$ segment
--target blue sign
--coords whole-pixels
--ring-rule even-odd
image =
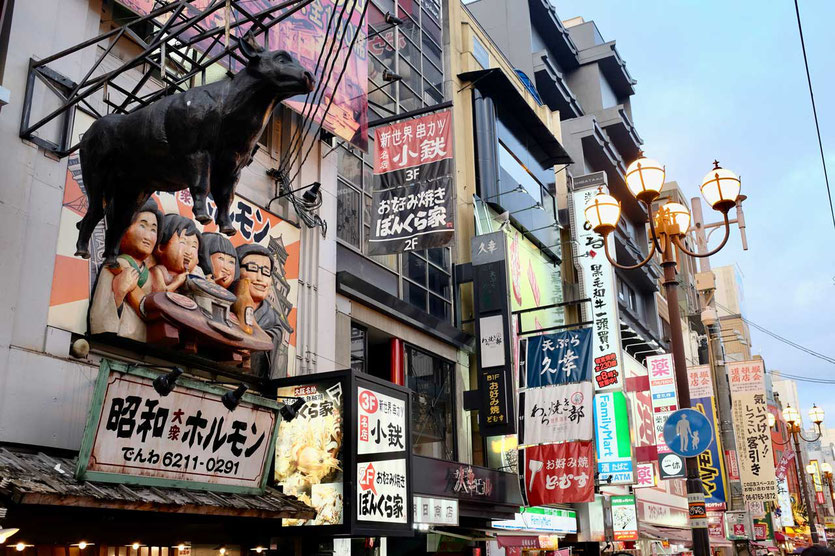
[[[694,409],[680,409],[670,414],[664,426],[663,431],[664,440],[672,452],[684,457],[694,457],[707,450],[713,439],[713,430],[709,421],[705,415]]]
[[[534,387],[590,381],[592,377],[592,342],[591,327],[551,334],[547,334],[530,337],[527,341],[526,364],[526,387]]]

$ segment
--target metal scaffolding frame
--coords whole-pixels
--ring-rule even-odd
[[[200,74],[205,82],[205,69],[227,57],[244,65],[247,61],[238,52],[238,41],[230,39],[249,32],[254,40],[265,39],[270,28],[309,4],[314,0],[286,0],[274,5],[256,4],[257,11],[242,5],[252,0],[214,0],[202,11],[194,5],[200,0],[155,0],[153,10],[125,24],[40,60],[30,59],[19,136],[61,157],[67,156],[79,147],[78,141],[73,142],[71,136],[75,113],[79,107],[97,118],[104,116],[89,100],[96,91],[103,91],[108,113],[127,113],[148,105],[166,95],[185,90],[185,84]],[[77,84],[50,66],[84,49],[101,45],[104,49]],[[143,49],[140,54],[124,62],[117,68],[93,77],[118,42],[124,38],[129,38]],[[30,123],[35,86],[39,81],[58,98],[61,105],[34,123]],[[115,82],[117,78],[138,67],[142,74],[135,86],[129,90]],[[35,134],[46,125],[60,121],[58,143]],[[225,25],[211,27],[206,20],[220,10],[224,10]],[[145,40],[135,30],[149,22],[155,27],[153,34]],[[149,93],[139,93],[153,76],[161,83],[160,88]],[[107,94],[109,88],[125,96],[122,102],[110,101]],[[167,68],[176,68],[176,72],[169,72]]]

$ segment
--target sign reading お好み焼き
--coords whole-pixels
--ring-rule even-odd
[[[357,520],[377,522],[407,523],[408,518],[407,507],[408,491],[405,459],[394,459],[361,463],[357,463],[357,477],[358,481],[357,498]]]
[[[154,389],[153,380],[162,373],[139,367],[133,367],[103,359],[79,457],[77,476],[80,480],[170,486],[173,480],[181,488],[262,494],[266,485],[266,467],[275,442],[278,405],[269,400],[246,395],[232,415],[220,400],[227,389],[181,377],[174,391],[163,397]]]
[[[595,389],[599,391],[622,389],[625,382],[622,362],[619,317],[615,288],[614,271],[605,254],[603,237],[592,229],[585,216],[584,210],[587,203],[597,192],[597,186],[577,187],[584,176],[575,178],[575,189],[572,195],[573,213],[573,226],[578,244],[577,252],[582,278],[581,284],[584,295],[592,300],[586,320],[592,320],[592,352]],[[610,253],[614,253],[614,237],[608,237]]]

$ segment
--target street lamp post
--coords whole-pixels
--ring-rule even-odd
[[[833,506],[833,510],[835,513],[835,490],[833,487],[833,470],[832,465],[827,462],[820,463],[820,469],[827,484],[829,489],[830,495],[830,500]]]
[[[664,285],[669,313],[670,335],[676,382],[681,408],[690,408],[690,398],[685,353],[678,299],[677,254],[700,258],[711,256],[720,250],[728,240],[730,229],[728,212],[737,204],[741,185],[740,179],[734,173],[720,167],[716,160],[714,169],[706,175],[701,186],[701,193],[712,208],[723,215],[725,232],[723,240],[718,247],[706,253],[693,253],[686,248],[683,239],[689,233],[691,216],[686,206],[672,202],[662,205],[653,217],[652,202],[659,197],[665,178],[665,168],[657,161],[647,158],[642,156],[627,167],[626,178],[628,189],[648,210],[650,229],[650,252],[644,260],[635,265],[627,266],[618,264],[609,252],[607,236],[616,229],[620,214],[620,203],[613,197],[600,191],[585,208],[585,215],[595,232],[603,236],[606,257],[613,266],[626,270],[636,269],[648,264],[657,250],[661,255]],[[687,493],[704,494],[697,458],[689,456],[686,460],[687,476]],[[709,556],[710,550],[707,528],[692,528],[693,556]]]
[[[809,496],[809,491],[805,475],[801,472],[802,460],[800,446],[800,440],[810,443],[818,440],[821,436],[821,424],[824,419],[824,410],[814,405],[809,412],[810,418],[817,428],[817,434],[813,439],[808,439],[803,436],[800,415],[797,410],[788,404],[782,413],[795,450],[795,466],[802,497],[806,508],[812,542],[818,545],[819,539],[816,526],[816,512]],[[789,439],[781,445],[789,444]]]

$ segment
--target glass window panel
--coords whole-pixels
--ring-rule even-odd
[[[350,153],[347,149],[340,147],[338,150],[338,175],[343,179],[358,187],[361,187],[362,181],[362,164],[361,159]]]
[[[414,68],[401,56],[400,58],[399,73],[402,77],[402,82],[408,84],[410,88],[415,91],[419,91],[421,86],[420,72]]]
[[[415,94],[411,89],[401,82],[399,85],[400,98],[400,102],[403,110],[406,111],[414,110],[422,107],[421,99],[419,95]]]
[[[450,275],[430,265],[428,269],[428,283],[430,291],[431,291],[447,299],[450,299],[451,290]]]
[[[424,289],[410,282],[403,280],[403,294],[404,300],[423,311],[426,311],[427,301],[427,291]]]
[[[374,3],[378,6],[383,13],[394,13],[394,0],[374,0]]]
[[[406,58],[414,67],[419,68],[421,59],[420,47],[408,39],[404,39],[401,44],[400,54]]]
[[[416,20],[408,15],[400,8],[399,15],[404,23],[398,27],[399,30],[403,37],[409,37],[413,42],[418,43],[420,39],[420,28]],[[402,47],[402,40],[400,44]]]
[[[443,78],[443,74],[426,59],[424,59],[424,77],[428,80],[429,84],[437,88],[442,88]]]
[[[503,143],[499,142],[499,163],[501,170],[500,180],[507,183],[502,183],[502,190],[508,191],[514,188],[518,185],[521,185],[529,195],[533,198],[535,202],[542,202],[542,190],[539,183],[507,148]]]
[[[382,106],[383,111],[388,111],[387,116],[395,113],[396,109],[395,100],[381,89],[368,94],[369,101]]]
[[[427,33],[423,33],[423,53],[438,69],[443,67],[441,47],[432,40]]]
[[[400,0],[398,8],[398,17],[403,18],[410,17],[415,21],[419,20],[419,3],[409,0]]]
[[[437,44],[441,44],[443,39],[442,35],[442,31],[440,25],[434,21],[431,17],[424,17],[423,22],[423,28],[429,35]]]
[[[412,449],[415,454],[443,459],[450,461],[455,461],[454,434],[455,430],[454,411],[455,388],[454,383],[453,364],[407,346],[406,351],[406,386],[412,390]]]
[[[432,105],[437,104],[443,102],[443,94],[438,90],[433,88],[427,83],[425,83],[426,86],[424,90],[424,102],[428,105]]]
[[[444,248],[435,248],[427,250],[429,261],[439,266],[444,269],[449,270],[449,252],[448,248],[442,247]]]
[[[352,324],[351,329],[351,353],[350,351],[351,369],[359,372],[365,372],[366,350],[366,330],[363,328]]]
[[[434,295],[430,294],[429,297],[429,313],[434,316],[444,321],[450,321],[450,303]]]
[[[422,259],[418,257],[413,253],[408,253],[408,255],[404,254],[404,258],[403,262],[404,268],[404,275],[411,280],[425,286],[426,280],[427,263]]]
[[[424,3],[423,18],[424,24],[428,26],[430,23],[437,22],[441,22],[441,8],[439,0],[428,0]],[[428,14],[429,18],[426,17]]]
[[[337,220],[337,234],[338,238],[354,246],[359,248],[360,244],[360,193],[356,190],[341,180],[338,180],[338,186],[337,199],[338,203]]]

